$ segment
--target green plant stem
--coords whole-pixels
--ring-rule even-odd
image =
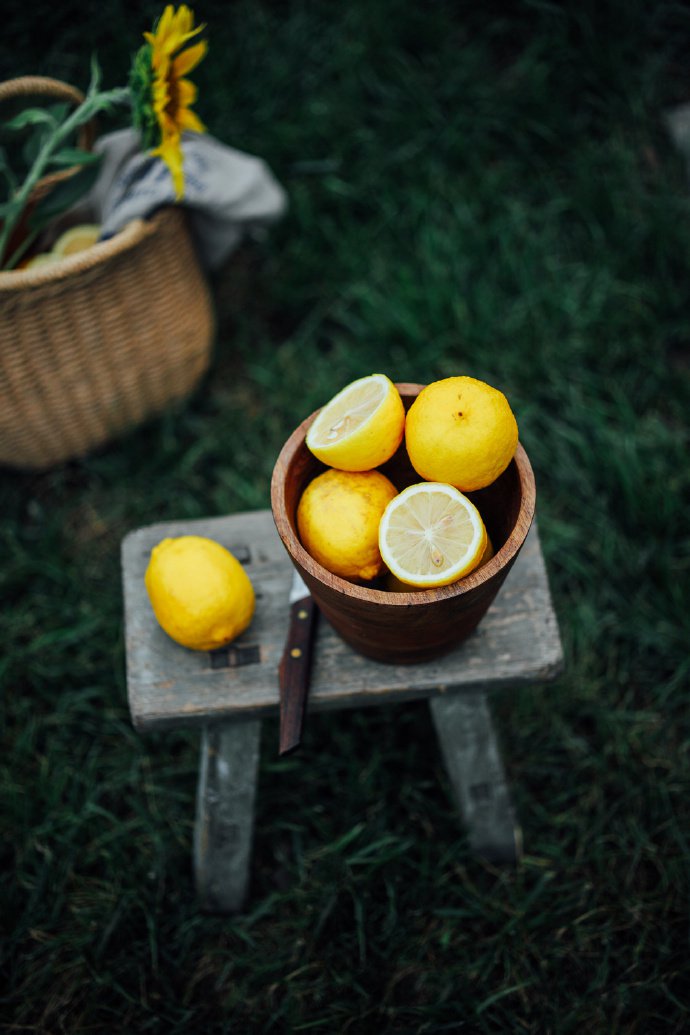
[[[52,134],[46,139],[22,185],[13,197],[11,208],[6,215],[0,235],[0,256],[4,255],[10,237],[26,208],[32,193],[45,171],[54,153],[74,131],[100,111],[107,109],[116,104],[128,101],[130,96],[129,88],[118,88],[101,93],[96,92],[95,81],[93,81],[84,100]],[[3,265],[5,269],[12,270],[30,244],[33,237],[19,246]]]

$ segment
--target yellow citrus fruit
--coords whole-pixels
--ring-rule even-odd
[[[487,533],[480,513],[471,501],[450,484],[425,482],[407,487],[388,504],[381,519],[379,533],[380,552],[387,567],[400,581],[418,588],[438,587],[450,584],[474,570],[480,563],[486,547]]]
[[[41,266],[53,264],[58,258],[51,253],[40,253],[35,255],[23,264],[20,264],[22,268],[35,268]]]
[[[403,582],[390,571],[387,571],[385,578],[385,588],[387,591],[400,592],[418,592],[420,587],[410,585]],[[494,549],[487,532],[487,541],[485,549],[479,563],[474,570],[478,570],[490,560],[494,555]]]
[[[101,228],[96,224],[80,224],[70,228],[62,233],[53,246],[52,252],[54,256],[65,257],[74,254],[92,246],[99,240]]]
[[[354,381],[339,392],[321,409],[308,431],[305,444],[314,455],[329,467],[358,472],[372,470],[388,460],[395,452],[403,438],[405,423],[405,411],[399,392],[391,380],[384,374],[373,374]]]
[[[408,411],[405,432],[407,452],[414,468],[421,477],[430,481],[445,482],[465,492],[476,490],[491,484],[507,467],[514,455],[518,440],[518,429],[516,419],[504,394],[481,380],[465,376],[456,376],[433,382],[421,391]]]
[[[309,554],[331,573],[350,580],[370,581],[384,570],[378,543],[379,522],[387,504],[397,495],[397,488],[379,471],[351,472],[330,469],[319,475],[305,488],[298,505],[297,516],[298,530],[302,543]]]
[[[179,644],[194,650],[210,650],[229,644],[249,626],[255,610],[255,596],[252,584],[244,568],[229,550],[213,540],[195,535],[186,535],[174,538],[165,538],[153,548],[145,576],[145,584],[156,619],[168,635]]]

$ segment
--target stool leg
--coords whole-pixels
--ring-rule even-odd
[[[202,732],[194,847],[194,867],[197,892],[203,909],[210,912],[231,913],[242,909],[248,888],[261,727],[260,721],[239,723],[223,723],[205,727]]]
[[[492,863],[516,863],[521,855],[522,845],[521,831],[516,823],[488,703],[484,692],[478,691],[430,698],[429,704],[443,759],[455,797],[468,832],[471,849]]]

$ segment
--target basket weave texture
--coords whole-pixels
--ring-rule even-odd
[[[53,264],[0,272],[0,465],[41,470],[83,455],[190,394],[209,366],[214,330],[211,295],[182,210],[169,208],[160,210],[151,220],[134,220],[116,236]]]

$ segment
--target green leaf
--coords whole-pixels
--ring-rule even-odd
[[[96,98],[94,97],[92,113],[105,112],[109,113],[118,105],[131,103],[130,90],[126,87],[116,88],[101,94]]]
[[[54,118],[57,124],[62,124],[65,120],[70,112],[73,108],[73,106],[66,102],[59,102],[47,106],[46,110],[50,112]]]
[[[39,201],[29,218],[29,226],[33,229],[39,229],[47,224],[84,198],[93,185],[97,178],[99,169],[98,161],[85,166],[67,179],[59,183],[43,198]],[[96,156],[97,160],[102,157]]]
[[[21,242],[13,252],[5,259],[3,268],[8,270],[15,268],[25,253],[29,250],[37,235],[37,231],[28,231],[23,238]]]
[[[94,163],[100,161],[101,156],[97,154],[78,148],[65,147],[51,156],[49,164],[58,166],[67,167],[74,165],[85,165]]]
[[[28,126],[42,125],[55,126],[55,120],[52,114],[44,109],[36,108],[29,108],[24,110],[12,119],[3,124],[5,129],[16,130],[24,129]]]
[[[24,139],[21,155],[25,166],[28,170],[32,167],[38,156],[44,143],[47,134],[51,129],[36,129]]]
[[[13,194],[17,188],[17,179],[10,163],[5,148],[0,145],[0,174],[7,184],[9,195]],[[8,207],[11,203],[9,201],[1,207],[1,212],[3,217],[8,212]]]

